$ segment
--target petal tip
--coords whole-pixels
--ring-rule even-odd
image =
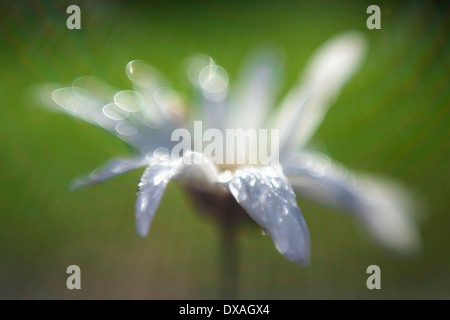
[[[310,263],[311,258],[310,249],[310,245],[309,236],[303,245],[295,246],[295,248],[290,248],[284,252],[279,249],[276,245],[277,250],[287,259],[291,261],[296,263],[301,266],[308,266]]]
[[[150,221],[145,221],[145,219],[140,218],[136,218],[136,230],[139,236],[140,236],[143,238],[147,236],[149,231],[150,223]]]
[[[86,186],[86,182],[81,179],[79,179],[72,181],[69,185],[69,190],[72,191],[77,191],[81,189]]]

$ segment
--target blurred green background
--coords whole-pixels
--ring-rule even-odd
[[[142,239],[135,232],[133,210],[141,169],[99,185],[72,193],[67,188],[72,179],[93,169],[111,157],[129,154],[129,149],[120,141],[100,129],[62,114],[47,112],[30,99],[29,88],[35,83],[54,82],[66,85],[81,75],[94,75],[121,89],[131,88],[124,71],[127,62],[134,59],[145,60],[165,73],[175,89],[191,95],[181,65],[185,57],[198,52],[206,53],[227,70],[232,82],[245,55],[260,43],[275,43],[286,51],[284,93],[295,82],[307,59],[323,41],[340,31],[354,29],[363,31],[370,41],[369,55],[361,69],[345,88],[316,135],[313,142],[323,151],[352,168],[389,174],[407,183],[423,198],[428,211],[421,224],[424,247],[415,257],[399,258],[380,249],[346,216],[299,199],[312,237],[312,263],[306,268],[285,260],[275,249],[269,237],[263,237],[257,228],[243,228],[241,235],[239,298],[256,299],[364,298],[450,298],[450,221],[449,208],[450,180],[449,5],[420,2],[326,1],[277,3],[268,1],[185,1],[174,4],[96,1],[3,1],[1,5],[0,40],[0,299],[148,298],[217,298],[219,278],[219,238],[214,225],[197,214],[181,188],[175,183],[170,184],[155,217],[149,237]],[[366,29],[366,8],[371,4],[380,4],[382,15],[382,30]],[[366,289],[366,267],[372,264],[381,266],[382,290]],[[82,30],[68,30],[66,8],[70,3],[81,6]],[[66,268],[73,263],[81,267],[82,290],[68,290]]]

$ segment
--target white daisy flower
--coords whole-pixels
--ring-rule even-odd
[[[189,60],[188,76],[197,91],[202,111],[201,116],[206,129],[215,128],[223,133],[226,129],[279,129],[278,161],[267,164],[256,163],[228,164],[218,163],[194,147],[175,159],[167,153],[178,144],[172,138],[172,133],[179,128],[191,129],[192,120],[200,119],[198,114],[188,119],[184,101],[179,94],[167,86],[167,82],[157,70],[140,61],[131,61],[127,66],[127,74],[133,84],[133,90],[116,91],[100,81],[90,77],[78,78],[71,87],[58,89],[52,92],[52,97],[62,111],[99,126],[113,133],[136,149],[139,153],[132,158],[111,160],[88,176],[75,182],[73,186],[78,187],[98,183],[131,170],[146,167],[141,179],[135,209],[137,232],[142,236],[147,235],[153,217],[168,183],[172,180],[180,182],[203,210],[215,215],[220,222],[232,224],[246,214],[270,234],[278,251],[288,259],[302,265],[310,262],[310,237],[306,223],[296,199],[296,195],[336,208],[348,213],[364,226],[373,237],[390,248],[407,251],[418,246],[420,238],[408,207],[408,193],[396,183],[354,173],[320,153],[309,151],[306,147],[344,85],[359,67],[366,53],[366,40],[359,33],[349,32],[335,36],[320,47],[309,62],[303,75],[277,108],[271,109],[276,97],[276,80],[279,64],[273,55],[264,53],[250,60],[243,68],[236,88],[229,89],[227,72],[210,60],[197,56]],[[246,148],[261,148],[251,138]],[[227,146],[225,153],[235,152]]]

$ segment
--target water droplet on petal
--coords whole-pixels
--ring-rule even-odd
[[[273,177],[272,176],[271,181],[274,187],[275,186],[277,188],[279,188],[281,185],[281,179],[277,177]]]
[[[210,64],[202,69],[199,75],[199,83],[204,90],[210,93],[220,93],[226,90],[228,86],[229,79],[226,70],[221,67],[214,64]]]
[[[161,77],[160,73],[154,68],[139,60],[134,60],[129,62],[126,68],[126,72],[130,80],[132,80],[134,84],[142,88],[150,88],[154,87]]]
[[[142,176],[138,185],[140,187],[141,187],[147,183],[147,176],[150,169],[150,168],[147,167],[144,172]]]
[[[141,94],[135,91],[129,90],[125,90],[118,92],[114,97],[114,101],[116,105],[120,107],[122,109],[129,112],[136,112],[142,109],[145,104],[145,101]]]
[[[199,79],[199,75],[202,69],[208,65],[210,61],[208,56],[201,54],[196,54],[186,59],[184,63],[187,70],[187,73],[189,81],[196,87],[200,87]]]
[[[105,105],[102,110],[103,114],[109,118],[113,120],[123,120],[127,118],[128,116],[128,112],[123,110],[113,103],[112,103]]]
[[[168,159],[169,157],[169,150],[167,148],[163,147],[158,147],[153,153],[153,157],[157,158],[158,159],[163,161]]]
[[[117,124],[115,128],[118,133],[124,135],[124,136],[128,136],[133,135],[137,133],[137,130],[126,121],[122,121],[118,123]]]

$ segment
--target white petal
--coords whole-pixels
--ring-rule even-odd
[[[60,106],[61,110],[74,116],[95,124],[99,123],[100,121],[104,122],[103,128],[111,131],[113,121],[112,121],[103,114],[102,109],[106,102],[95,99],[84,97],[76,93],[72,87],[65,87],[67,88],[62,88],[52,91],[51,95],[54,102]]]
[[[136,226],[138,234],[144,237],[148,233],[152,219],[161,199],[168,182],[172,179],[182,180],[191,184],[200,183],[208,183],[212,185],[216,182],[217,172],[214,166],[201,154],[193,152],[187,152],[181,159],[170,159],[166,157],[157,158],[155,156],[151,161],[149,166],[144,173],[139,184],[140,188],[135,206],[135,210]]]
[[[123,90],[115,94],[114,99],[115,104],[121,109],[131,113],[137,112],[141,110],[145,107],[145,103],[144,99],[140,93],[136,91],[130,90]]]
[[[102,182],[116,176],[138,168],[145,166],[147,162],[144,157],[138,157],[130,159],[115,159],[108,161],[104,166],[100,167],[95,170],[88,176],[84,178],[79,179],[73,182],[71,186],[72,189],[75,189],[98,183]]]
[[[327,157],[320,154],[302,153],[288,160],[284,167],[284,171],[289,178],[297,195],[306,197],[318,202],[341,210],[350,214],[359,221],[374,238],[382,244],[392,249],[403,252],[410,252],[420,247],[420,236],[414,221],[414,206],[415,202],[405,187],[387,179],[354,174],[338,164],[333,162]]]
[[[147,235],[149,228],[155,212],[159,204],[167,184],[175,173],[175,171],[170,162],[162,162],[160,163],[154,163],[146,169],[139,184],[140,187],[137,200],[135,204],[135,208],[136,228],[139,235],[143,237]]]
[[[155,123],[159,123],[163,120],[163,116],[156,103],[154,100],[154,92],[160,87],[164,85],[166,81],[159,71],[140,60],[133,60],[128,63],[126,67],[126,71],[129,78],[132,82],[135,90],[141,93],[146,105],[143,111],[146,120],[151,126]]]
[[[193,83],[200,92],[201,105],[203,110],[203,114],[206,121],[204,129],[215,128],[213,129],[218,129],[224,132],[226,128],[227,106],[228,87],[229,81],[228,75],[225,69],[217,65],[212,58],[209,58],[209,63],[202,68],[195,70],[199,73],[195,77],[199,79]],[[202,65],[206,62],[201,63],[197,61],[201,58],[198,57],[196,61],[196,65]]]
[[[272,166],[273,167],[249,167],[236,170],[234,176],[227,184],[230,191],[237,201],[258,224],[270,234],[278,251],[284,255],[289,260],[294,261],[300,264],[308,264],[310,259],[310,242],[309,233],[304,219],[296,201],[296,197],[289,182],[282,172],[280,168]]]
[[[168,122],[173,125],[180,124],[184,123],[186,119],[186,115],[187,107],[183,98],[179,93],[172,89],[168,87],[159,87],[154,93],[154,99],[159,108]]]
[[[132,94],[133,91],[124,91],[119,98],[124,102],[126,106],[131,106],[135,109],[142,109],[143,120],[150,126],[156,128],[161,128],[168,127],[172,130],[176,127],[180,126],[185,120],[185,106],[183,100],[177,92],[168,87],[168,80],[155,68],[139,60],[134,60],[129,62],[126,68],[127,74],[130,79],[133,83],[133,86],[136,91]]]
[[[365,56],[367,44],[363,36],[355,32],[348,32],[333,37],[319,48],[307,65],[305,73],[300,80],[288,94],[282,102],[275,126],[280,129],[291,128],[283,132],[280,140],[284,145],[282,151],[286,147],[294,149],[304,146],[311,138],[323,120],[329,108],[337,97],[343,86],[358,68]]]
[[[116,91],[116,89],[110,86],[103,81],[95,77],[91,76],[83,76],[73,80],[72,87],[77,94],[87,100],[92,100],[94,99],[100,101],[101,103],[113,101],[112,100]]]
[[[228,123],[228,128],[242,128],[246,129],[251,128],[256,129],[260,128],[268,112],[273,105],[278,88],[279,72],[282,65],[282,53],[268,48],[261,48],[248,57],[241,68],[240,73],[231,98]]]
[[[142,121],[143,116],[136,116],[136,112],[131,112],[126,110],[124,105],[120,106],[114,103],[114,96],[109,87],[98,80],[88,77],[84,77],[75,81],[73,87],[60,88],[51,92],[52,98],[57,105],[60,106],[60,110],[73,116],[101,127],[113,133],[123,140],[143,153],[147,153],[159,147],[170,147],[172,143],[170,139],[171,132],[169,127],[164,126],[159,129],[152,128]],[[80,85],[93,86],[91,87],[76,87],[75,84]],[[106,101],[108,95],[111,100]],[[104,90],[99,89],[104,85]],[[117,102],[123,102],[123,98],[121,100]]]

